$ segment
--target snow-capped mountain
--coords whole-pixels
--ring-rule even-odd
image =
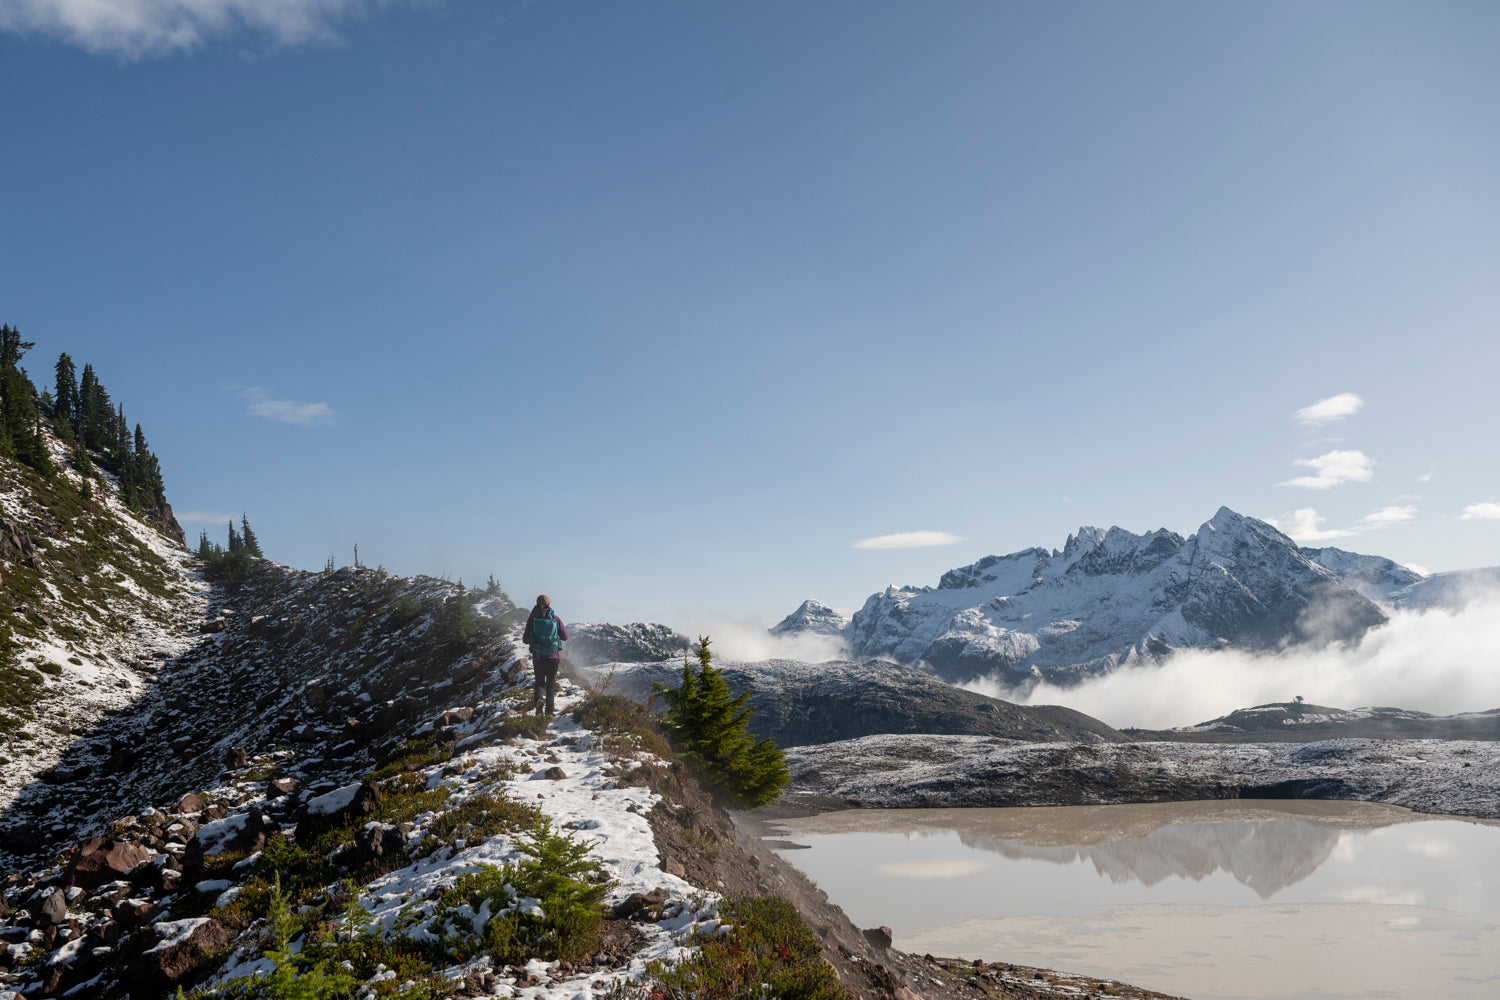
[[[842,632],[856,658],[881,657],[905,663],[924,662],[944,678],[959,682],[993,674],[1010,683],[1027,683],[1038,677],[1066,684],[1140,658],[1158,658],[1182,647],[1272,649],[1288,644],[1351,640],[1388,619],[1375,603],[1268,523],[1223,508],[1188,539],[1164,528],[1141,535],[1119,528],[1082,527],[1059,551],[1036,548],[984,559],[944,574],[937,587],[891,587],[870,597]],[[1363,571],[1369,558],[1343,554]],[[1404,586],[1390,570],[1391,586]]]
[[[779,636],[793,634],[841,635],[849,623],[849,619],[834,609],[816,600],[809,599],[779,623],[768,630],[772,635]]]

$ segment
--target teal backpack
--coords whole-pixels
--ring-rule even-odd
[[[555,657],[560,653],[561,645],[557,620],[549,609],[544,615],[533,620],[531,627],[532,640],[529,647],[535,656]]]

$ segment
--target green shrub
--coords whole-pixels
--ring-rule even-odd
[[[517,864],[500,867],[487,864],[459,877],[454,887],[441,898],[428,930],[441,937],[444,956],[449,961],[471,958],[476,936],[473,920],[458,913],[464,908],[477,913],[488,902],[493,915],[477,936],[477,943],[487,949],[498,963],[521,965],[534,958],[574,962],[595,950],[603,914],[601,902],[611,885],[594,881],[600,863],[588,856],[590,844],[553,831],[547,818],[539,815],[531,834],[516,838],[516,847],[528,856]],[[519,909],[517,902],[534,898],[539,912]]]
[[[685,657],[680,687],[674,688],[659,683],[654,686],[666,703],[664,721],[673,741],[700,773],[704,781],[739,808],[753,808],[774,801],[791,778],[781,751],[771,739],[755,740],[746,727],[754,709],[748,705],[751,690],[734,697],[722,673],[711,666],[710,639],[700,635],[697,672]]]
[[[669,761],[672,757],[670,745],[659,723],[642,705],[622,695],[597,693],[590,695],[572,710],[572,716],[578,724],[599,734],[602,747],[608,752],[620,754],[649,753]]]
[[[460,837],[470,843],[502,833],[514,834],[534,827],[540,814],[535,807],[489,792],[472,795],[468,800],[438,816],[428,827],[428,834],[445,844],[451,844]]]
[[[721,919],[734,927],[730,933],[699,938],[699,952],[676,967],[654,962],[648,973],[662,984],[668,997],[695,997],[699,1000],[760,1000],[768,996],[788,1000],[853,1000],[853,995],[841,985],[834,970],[822,960],[820,945],[792,905],[783,899],[740,897],[725,898],[718,907]]]
[[[60,676],[63,672],[63,667],[55,662],[45,661],[36,665],[37,669],[43,673],[52,676]]]
[[[417,772],[435,764],[446,762],[451,756],[451,749],[438,743],[434,735],[407,742],[378,761],[376,769],[366,776],[367,780],[382,781],[405,772]]]
[[[545,738],[549,721],[543,716],[532,716],[510,716],[504,719],[498,733],[501,738],[513,738],[519,736],[524,736],[535,739]]]

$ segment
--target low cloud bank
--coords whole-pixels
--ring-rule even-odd
[[[847,658],[848,653],[841,637],[809,634],[773,637],[764,625],[751,619],[722,615],[689,615],[679,618],[676,630],[694,640],[704,634],[712,639],[711,650],[717,659],[749,662],[772,659],[787,659],[813,663]]]
[[[1042,684],[1022,695],[985,680],[967,686],[973,690],[1025,704],[1059,704],[1084,712],[1116,727],[1168,728],[1206,722],[1240,708],[1303,697],[1307,702],[1341,708],[1391,706],[1443,715],[1500,708],[1500,592],[1475,593],[1461,610],[1394,611],[1388,625],[1368,632],[1357,645],[1291,650],[1275,654],[1190,650],[1177,653],[1161,665],[1128,667],[1071,689]]]

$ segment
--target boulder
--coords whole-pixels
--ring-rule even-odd
[[[54,887],[43,891],[29,904],[28,909],[31,915],[33,925],[40,930],[64,924],[67,916],[67,903],[64,889]]]
[[[203,825],[188,843],[183,859],[183,869],[192,873],[202,870],[206,858],[230,852],[252,853],[263,849],[267,834],[278,828],[257,808],[252,808],[246,812],[233,814]]]
[[[613,916],[620,919],[629,919],[646,910],[646,916],[642,919],[660,919],[662,906],[670,899],[666,889],[659,887],[644,894],[638,892],[632,894],[613,907]]]
[[[436,721],[437,727],[451,726],[469,722],[473,718],[474,710],[470,707],[458,707],[449,709],[441,714]]]
[[[64,871],[64,885],[93,890],[118,879],[137,865],[151,856],[151,851],[137,843],[94,836],[82,843]]]
[[[145,899],[131,898],[119,901],[111,911],[114,923],[127,932],[147,925],[163,912],[162,908]]]
[[[248,756],[244,747],[231,747],[225,751],[222,759],[224,767],[229,770],[242,769],[248,766]]]
[[[888,951],[892,945],[892,931],[890,927],[883,925],[878,927],[865,929],[862,932],[867,941],[879,951]]]
[[[207,807],[207,801],[203,796],[196,793],[189,793],[181,798],[174,809],[176,814],[193,814],[201,812]]]
[[[307,683],[303,690],[303,696],[309,707],[316,710],[321,708],[329,702],[329,692],[322,682],[315,680]]]
[[[384,793],[378,785],[367,781],[356,784],[351,784],[311,798],[302,804],[297,815],[299,838],[303,829],[322,829],[365,816],[372,812],[376,804],[384,798]]]
[[[297,782],[293,779],[285,778],[271,780],[267,785],[267,791],[275,796],[282,796],[291,794],[295,792],[297,787]]]
[[[152,926],[159,940],[155,945],[138,956],[131,965],[132,995],[152,995],[166,992],[176,985],[190,983],[200,965],[233,938],[233,932],[223,924],[210,918],[190,918],[184,920],[160,922]]]
[[[407,846],[408,840],[406,832],[396,825],[371,822],[361,830],[358,841],[360,850],[363,856],[369,859],[378,859],[391,855],[399,854]]]

